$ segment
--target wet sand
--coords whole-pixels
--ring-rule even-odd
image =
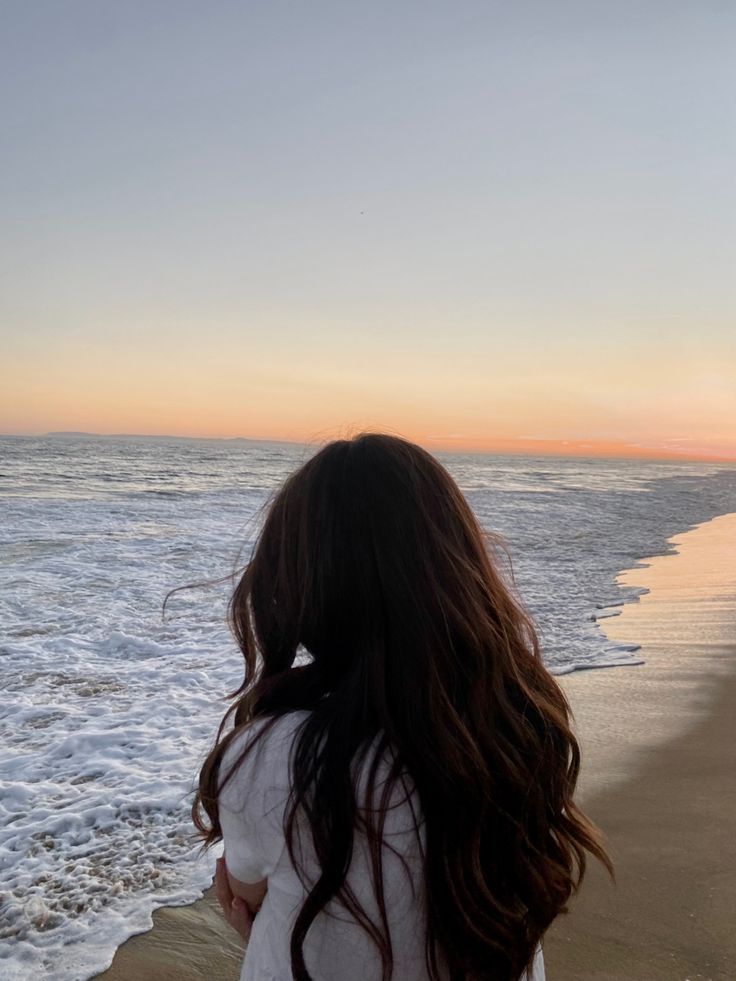
[[[212,889],[202,899],[190,906],[174,908],[162,908],[153,914],[154,925],[150,931],[131,938],[119,948],[110,969],[95,977],[109,981],[238,981],[243,955],[243,944],[239,937],[225,922],[219,911]]]
[[[652,591],[602,625],[612,639],[641,642],[646,664],[636,668],[573,675],[563,680],[575,713],[584,756],[583,805],[606,833],[617,871],[615,887],[594,867],[569,915],[557,920],[544,945],[550,981],[735,981],[736,972],[736,515],[725,515],[676,538],[681,554],[653,559],[649,568],[629,571],[621,579]]]
[[[629,571],[621,578],[652,590],[637,603],[623,606],[621,615],[601,621],[611,639],[641,643],[646,665],[578,673],[562,678],[574,711],[583,753],[582,802],[606,834],[617,869],[616,887],[594,866],[570,912],[553,926],[545,943],[548,981],[732,981],[736,978],[736,576],[736,515],[725,515],[676,538],[680,554],[651,558],[649,567]],[[108,981],[235,981],[241,953],[238,939],[220,918],[211,893],[190,907],[157,911],[152,930],[128,941],[118,950],[111,968],[97,977]]]

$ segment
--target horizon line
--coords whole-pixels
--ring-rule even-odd
[[[445,436],[426,436],[415,441],[426,448],[453,455],[546,456],[560,458],[625,459],[665,462],[721,463],[736,465],[736,453],[732,456],[717,453],[681,451],[642,446],[621,440],[567,440],[539,437],[509,437],[493,440],[449,435]],[[329,439],[294,439],[262,437],[157,433],[103,433],[69,430],[57,430],[37,433],[0,433],[0,438],[108,438],[194,440],[204,441],[274,443],[295,446],[328,443]],[[431,446],[427,444],[447,444],[451,446]],[[365,429],[369,432],[380,431],[375,429]],[[465,446],[457,445],[463,439]]]

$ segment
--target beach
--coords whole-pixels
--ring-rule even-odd
[[[0,762],[0,934],[0,973],[21,981],[79,981],[105,971],[126,939],[150,931],[157,908],[156,924],[184,924],[187,938],[197,935],[203,893],[211,883],[214,856],[202,857],[190,814],[193,785],[230,693],[242,680],[242,655],[227,629],[225,612],[232,582],[175,593],[162,614],[163,598],[176,586],[209,581],[231,568],[235,553],[247,554],[269,490],[299,465],[304,449],[277,445],[119,438],[57,440],[52,438],[1,440],[7,475],[0,518],[4,584],[3,685],[0,694],[0,734],[5,750]],[[538,628],[546,663],[567,685],[584,729],[586,705],[612,684],[631,684],[629,702],[639,699],[648,719],[664,704],[653,728],[622,731],[608,711],[597,710],[585,733],[585,753],[618,747],[582,774],[586,794],[592,772],[619,782],[632,774],[631,745],[675,737],[689,716],[662,703],[663,676],[642,662],[637,628],[619,640],[617,630],[636,609],[661,609],[634,602],[646,585],[616,579],[622,569],[640,567],[642,557],[671,554],[673,536],[736,509],[736,470],[702,464],[470,456],[460,454],[444,459],[484,528],[503,539],[513,562],[513,579]],[[223,926],[210,914],[194,947],[214,950],[226,941],[207,932]],[[156,955],[177,962],[168,925]],[[701,692],[701,665],[695,664],[685,691]],[[693,563],[683,554],[672,566],[686,571]],[[692,619],[706,621],[709,611],[699,605]]]
[[[733,735],[736,715],[736,514],[716,518],[677,538],[679,555],[652,558],[650,568],[627,571],[625,578],[652,590],[613,619],[604,621],[606,631],[615,639],[637,638],[647,663],[629,670],[574,673],[563,680],[575,714],[584,756],[582,800],[589,813],[605,831],[616,868],[617,884],[613,887],[602,872],[594,866],[568,916],[560,918],[549,933],[545,948],[550,981],[732,981],[736,974],[736,749]]]
[[[619,615],[604,619],[602,625],[611,639],[641,644],[645,663],[634,667],[575,672],[561,679],[572,706],[584,756],[579,800],[604,831],[616,866],[616,886],[593,864],[579,896],[549,932],[545,945],[548,979],[554,981],[733,981],[736,971],[736,836],[736,749],[733,738],[733,720],[736,716],[736,515],[728,513],[676,537],[677,553],[652,558],[648,565],[622,574],[627,583],[650,589],[638,602],[621,606]],[[126,942],[118,951],[111,968],[98,976],[106,981],[230,981],[238,976],[240,949],[236,939],[220,919],[211,892],[192,906],[155,912],[153,929]]]

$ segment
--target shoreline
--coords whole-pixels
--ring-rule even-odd
[[[557,676],[571,703],[584,758],[578,798],[607,836],[617,869],[618,886],[614,889],[593,864],[579,897],[571,905],[571,913],[555,922],[544,943],[549,981],[672,981],[693,978],[727,981],[723,957],[736,964],[736,937],[730,939],[730,926],[736,911],[736,848],[731,831],[736,815],[736,748],[732,749],[731,719],[736,715],[736,513],[711,519],[667,540],[677,549],[649,558],[617,576],[624,584],[649,588],[634,602],[623,603],[620,615],[600,618],[598,625],[612,641],[640,644],[644,662],[627,671],[585,670]],[[211,889],[192,906],[157,909],[152,930],[132,937],[117,949],[111,968],[94,977],[107,981],[236,981],[243,949],[218,912]],[[709,826],[712,803],[724,810]],[[715,884],[709,884],[717,862],[723,866]],[[693,847],[694,828],[708,828]]]
[[[736,512],[712,518],[668,539],[675,549],[645,559],[618,574],[616,581],[627,587],[641,589],[635,602],[623,601],[618,615],[600,618],[598,626],[615,643],[638,645],[643,663],[627,665],[632,671],[576,671],[557,677],[572,706],[576,731],[583,747],[583,763],[577,796],[584,801],[629,779],[634,769],[644,764],[652,752],[681,737],[712,709],[721,679],[736,669]],[[625,711],[616,703],[625,702]]]
[[[579,800],[605,834],[616,869],[616,885],[592,862],[580,893],[571,903],[569,915],[558,918],[546,937],[545,953],[550,981],[732,981],[736,960],[736,837],[736,746],[732,721],[736,715],[736,513],[716,517],[672,538],[679,551],[648,559],[647,564],[621,573],[619,580],[650,587],[637,603],[624,605],[621,615],[606,620],[603,629],[613,640],[638,640],[646,663],[635,672],[574,673],[561,679],[573,708],[583,753]]]

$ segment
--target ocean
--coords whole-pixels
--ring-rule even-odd
[[[214,859],[200,856],[189,818],[192,784],[225,707],[224,696],[240,684],[242,660],[223,623],[230,582],[176,593],[162,618],[163,597],[174,587],[227,576],[247,560],[263,507],[284,477],[309,456],[314,448],[291,444],[158,438],[0,437],[0,975],[7,981],[80,981],[107,967],[117,944],[148,926],[153,908],[192,902],[210,882]],[[645,671],[636,648],[610,643],[600,625],[639,594],[616,584],[617,572],[672,549],[670,538],[718,514],[736,511],[736,467],[724,464],[437,454],[459,483],[483,526],[507,541],[517,590],[538,624],[545,661],[555,674],[590,668]]]

